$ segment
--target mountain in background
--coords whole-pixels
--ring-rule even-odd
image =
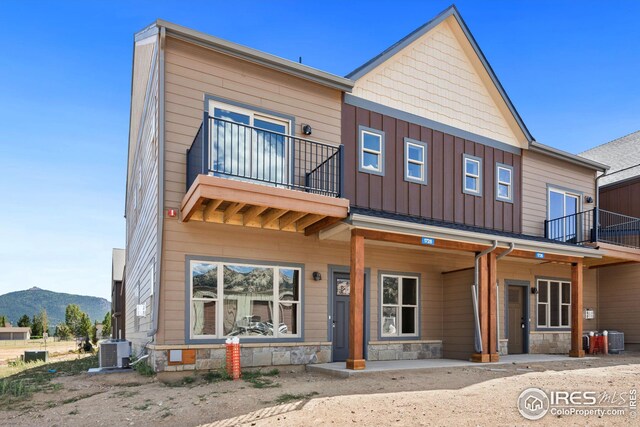
[[[96,320],[101,323],[106,313],[111,310],[111,303],[107,300],[103,298],[62,293],[54,292],[34,287],[27,290],[8,293],[0,296],[0,315],[5,315],[11,323],[15,326],[18,320],[23,314],[27,314],[31,318],[40,312],[42,308],[46,309],[50,329],[52,332],[57,324],[65,321],[65,310],[68,304],[77,304],[83,312],[87,313],[93,322]]]

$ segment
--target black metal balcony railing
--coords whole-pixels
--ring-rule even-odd
[[[199,173],[258,182],[275,186],[336,197],[342,196],[343,146],[325,144],[222,119],[209,117],[205,111],[203,122],[196,135],[191,147],[187,151],[187,191],[191,186]]]
[[[553,240],[580,245],[599,242],[634,248],[640,248],[640,219],[600,209],[595,208],[589,210],[551,220],[545,220],[545,237]]]

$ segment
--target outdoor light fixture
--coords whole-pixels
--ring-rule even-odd
[[[535,295],[536,294],[538,294],[538,289],[536,288],[531,288],[531,293]]]
[[[593,203],[593,198],[590,196],[586,196],[585,198],[585,202],[588,203]]]
[[[311,125],[307,124],[303,124],[302,127],[302,131],[304,135],[311,135],[312,133],[312,129]]]
[[[169,217],[173,217],[172,218],[177,216],[177,213],[175,209],[168,209],[167,213]]]
[[[322,278],[321,273],[319,272],[313,272],[312,275],[314,281],[320,281]]]

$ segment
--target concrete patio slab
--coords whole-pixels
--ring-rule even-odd
[[[445,368],[465,367],[488,368],[501,365],[510,364],[530,364],[535,363],[564,361],[569,362],[580,362],[595,359],[595,357],[574,358],[563,355],[533,354],[524,354],[520,355],[512,355],[502,356],[499,362],[487,363],[477,363],[468,361],[451,359],[396,360],[390,361],[367,361],[365,370],[350,370],[345,368],[345,362],[335,362],[323,364],[306,365],[309,372],[316,372],[338,377],[347,378],[353,376],[389,372]]]

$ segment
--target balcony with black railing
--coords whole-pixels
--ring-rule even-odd
[[[225,119],[211,117],[205,111],[203,121],[186,156],[186,194],[181,205],[181,220],[186,221],[196,219],[205,221],[310,233],[324,225],[328,226],[348,215],[349,201],[341,198],[343,181],[343,145],[331,145]]]
[[[191,147],[187,153],[187,190],[199,174],[218,176],[335,197],[340,197],[342,193],[342,170],[343,152],[342,145],[338,146],[322,143],[218,118],[209,117],[205,112],[205,117]]]
[[[593,244],[599,242],[636,249],[640,249],[640,219],[601,209],[595,208],[589,210],[545,221],[545,237],[556,241],[581,245]]]

